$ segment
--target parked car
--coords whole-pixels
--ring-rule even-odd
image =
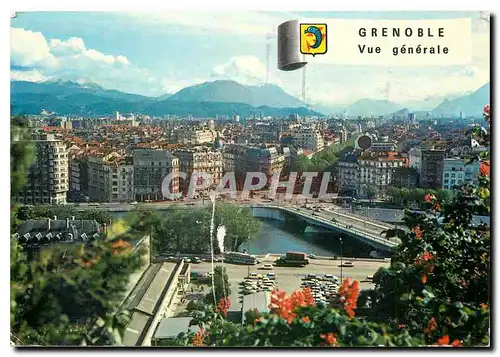
[[[261,279],[262,277],[262,275],[255,273],[250,273],[247,278],[250,279]]]
[[[271,280],[277,279],[276,278],[276,274],[274,272],[270,272],[269,274],[268,272],[266,276]]]
[[[314,279],[316,278],[316,274],[312,274],[310,273],[306,275],[306,278],[309,279]]]
[[[273,269],[273,265],[271,264],[265,264],[259,269],[266,270],[271,270]]]
[[[350,261],[345,261],[340,265],[343,267],[352,267],[355,265]]]
[[[192,259],[192,263],[198,264],[202,262],[202,261],[199,257],[195,257]]]
[[[368,281],[372,282],[373,280],[373,276],[371,275],[367,275],[365,279]]]
[[[310,254],[309,253],[308,258],[313,259],[317,259],[316,255],[314,254]]]

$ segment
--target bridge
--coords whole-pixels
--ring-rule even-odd
[[[249,206],[252,210],[254,217],[269,218],[280,220],[286,220],[284,213],[298,216],[309,224],[313,226],[321,227],[341,233],[353,236],[379,250],[389,251],[400,243],[398,238],[393,238],[387,239],[383,236],[382,232],[393,227],[384,223],[365,220],[341,212],[321,210],[320,212],[298,207],[284,206],[273,204],[255,204]]]
[[[345,211],[338,209],[315,211],[317,210],[305,208],[289,203],[262,202],[258,203],[244,202],[229,202],[251,208],[253,216],[263,218],[270,218],[280,220],[286,220],[284,213],[298,216],[312,226],[324,228],[352,236],[372,246],[377,250],[388,251],[399,244],[399,238],[386,239],[381,232],[394,227],[393,225],[372,219],[368,219],[360,216],[351,214]],[[131,204],[123,203],[79,204],[76,209],[82,210],[92,208],[114,212],[129,212],[139,209],[166,210],[171,209],[175,206],[176,208],[189,209],[203,207],[209,207],[211,204],[209,200],[202,201],[198,201],[188,202],[167,202]]]

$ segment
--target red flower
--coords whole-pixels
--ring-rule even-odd
[[[423,255],[422,256],[417,258],[415,262],[417,265],[422,263],[426,261],[429,261],[434,259],[434,256],[430,253],[428,251],[424,251]]]
[[[424,196],[424,200],[427,202],[431,202],[435,200],[437,198],[432,194],[427,194]]]
[[[481,308],[486,309],[488,309],[488,305],[484,303],[482,303],[481,306]]]
[[[320,334],[320,337],[326,341],[322,344],[325,345],[336,346],[337,344],[336,334],[329,332],[331,333],[324,334]]]
[[[479,175],[482,176],[490,176],[490,165],[489,161],[485,160],[487,161],[481,161],[480,166]]]
[[[490,115],[490,104],[488,104],[484,106],[483,111],[483,115],[487,116],[488,118]]]
[[[294,311],[297,307],[300,307],[314,305],[314,300],[313,300],[311,292],[309,288],[304,288],[306,289],[300,291],[296,291],[289,296],[284,291],[274,290],[271,295],[271,303],[269,306],[271,311],[278,314],[281,318],[285,319],[290,324],[297,315]]]
[[[429,333],[436,330],[437,328],[437,323],[434,317],[432,317],[429,321],[427,326],[424,330],[425,335],[426,334],[430,334]]]
[[[216,312],[222,314],[226,317],[227,315],[227,313],[230,307],[231,306],[229,297],[225,297],[227,298],[221,298],[218,303],[217,307]]]
[[[463,344],[462,343],[460,340],[456,339],[452,342],[452,346],[455,347],[459,347]]]
[[[427,280],[427,276],[426,275],[422,273],[421,276],[421,280],[423,284],[426,284]]]
[[[357,280],[350,284],[350,280],[347,276],[339,290],[340,301],[344,304],[344,308],[346,312],[349,317],[354,317],[355,313],[354,311],[357,307],[357,300],[359,293],[359,283]]]
[[[442,337],[437,340],[437,344],[440,345],[449,345],[450,341],[449,337],[450,336],[446,335]]]
[[[306,316],[301,319],[302,321],[302,322],[306,323],[310,323],[310,318],[307,316]]]
[[[419,227],[421,226],[417,226],[412,229],[413,234],[414,232],[417,239],[422,239],[423,235],[423,232],[421,228]]]
[[[441,210],[440,204],[435,204],[434,208],[435,208],[436,211],[440,212]]]
[[[404,324],[399,324],[398,327],[400,329],[402,329],[406,327],[406,325]]]
[[[194,345],[192,346],[198,346],[198,347],[202,346],[206,346],[204,342],[205,338],[209,335],[208,334],[203,328],[199,330],[198,330],[193,338],[192,344]]]

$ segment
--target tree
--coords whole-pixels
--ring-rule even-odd
[[[440,189],[436,191],[436,197],[438,201],[445,203],[451,203],[453,199],[453,191],[451,190],[444,189]]]
[[[152,230],[153,244],[154,250],[159,253],[168,252],[205,253],[210,251],[210,233],[211,207],[190,210],[178,209],[172,209],[160,214],[156,214],[156,218],[143,218],[143,220],[154,220],[155,224]],[[252,216],[250,210],[244,207],[239,207],[229,204],[218,203],[216,207],[214,225],[215,229],[223,224],[226,229],[226,234],[224,240],[225,251],[234,251],[238,250],[240,246],[259,231],[259,221]],[[219,250],[218,244],[214,238],[214,250],[217,254]],[[213,232],[214,237],[217,232]]]
[[[31,261],[16,240],[11,237],[11,250],[10,273],[11,283],[10,302],[11,342],[15,345],[110,345],[120,343],[122,334],[128,321],[128,312],[118,310],[127,288],[129,275],[136,270],[141,263],[141,253],[140,249],[133,253],[114,246],[114,237],[108,237],[110,241],[93,243],[86,245],[56,245],[43,249]],[[27,140],[26,124],[19,126],[14,118],[11,129],[11,194],[14,198],[24,187],[27,168],[32,164],[34,150]],[[18,205],[11,205],[11,228],[13,232],[22,221],[19,217]],[[23,214],[29,215],[38,209],[28,210],[23,209]]]
[[[230,251],[236,251],[240,248],[242,244],[249,240],[259,232],[260,222],[252,216],[250,209],[243,207],[236,207],[235,205],[223,203],[216,204],[215,219],[215,226],[225,225],[226,233],[224,241],[225,250]],[[218,246],[216,250],[218,251]]]
[[[371,203],[372,203],[374,198],[377,196],[377,192],[376,188],[372,186],[368,186],[365,191],[366,195],[370,202]]]
[[[296,172],[300,173],[307,172],[309,171],[310,163],[310,161],[308,157],[304,155],[299,155],[293,159],[291,164],[290,171],[292,172]]]
[[[35,148],[30,139],[28,129],[28,122],[26,118],[18,116],[11,119],[11,145],[10,150],[11,190],[11,196],[13,197],[17,196],[24,186],[28,169],[32,164],[35,157]]]
[[[421,188],[415,188],[411,190],[410,191],[409,200],[415,202],[420,205],[423,201],[424,203],[424,198],[427,192],[427,191]]]
[[[14,240],[10,248],[13,253],[11,263],[11,332],[15,338],[14,343],[26,345],[70,345],[93,344],[105,345],[120,343],[120,335],[127,320],[126,314],[118,311],[128,287],[128,278],[141,264],[140,252],[131,253],[114,247],[113,241],[97,242],[87,245],[73,245],[69,246],[57,245],[42,250],[33,261],[28,261]]]
[[[71,218],[89,220],[95,220],[101,224],[109,224],[111,220],[111,217],[108,211],[95,209],[87,209],[83,211],[78,210],[74,207],[49,205],[40,205],[36,206],[21,206],[18,211],[18,218],[22,220],[44,219],[57,217],[59,219]]]
[[[394,203],[398,202],[399,196],[399,189],[395,187],[389,187],[387,190],[387,197],[389,201],[389,202]]]
[[[399,194],[400,198],[402,204],[407,205],[408,199],[409,201],[410,193],[409,189],[405,188],[402,188],[399,190]]]
[[[215,291],[215,296],[216,300],[215,301],[219,301],[224,298],[228,298],[231,292],[230,288],[229,279],[226,268],[221,266],[216,266],[214,269],[214,275],[213,275]],[[206,295],[205,300],[207,304],[213,304],[214,302],[214,294],[212,290]]]

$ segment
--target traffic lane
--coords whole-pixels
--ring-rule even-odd
[[[312,216],[312,212],[305,210],[296,210],[303,214],[311,216],[312,218],[317,217],[327,220],[342,226],[345,225],[351,225],[357,230],[362,232],[366,232],[382,238],[381,234],[385,229],[377,229],[372,226],[368,225],[365,227],[364,223],[351,219],[339,216],[330,215],[326,215],[322,212]],[[332,221],[332,218],[335,218],[335,221]]]
[[[341,275],[340,260],[310,260],[310,264],[303,268],[297,267],[273,267],[273,271],[276,275],[277,287],[289,293],[299,289],[303,278],[308,274],[315,274],[319,276],[326,274],[331,274],[340,277]],[[228,273],[231,290],[230,298],[231,300],[231,311],[236,311],[241,310],[241,303],[240,284],[247,276],[249,272],[255,272],[263,275],[270,271],[259,269],[260,265],[254,266],[235,265],[226,263],[224,265]],[[356,280],[360,281],[360,288],[365,289],[372,288],[374,285],[366,280],[366,276],[374,275],[380,267],[388,267],[390,262],[382,261],[353,261],[354,267],[342,267],[342,278],[349,277],[351,281]],[[200,264],[192,265],[191,270],[203,273],[211,271],[211,263],[202,263]]]

